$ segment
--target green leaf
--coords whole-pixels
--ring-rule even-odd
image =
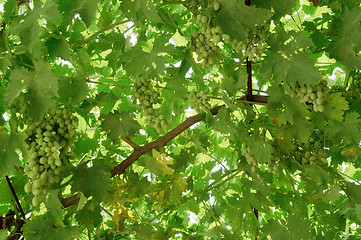
[[[73,193],[78,192],[82,192],[86,198],[92,197],[96,202],[102,202],[108,199],[111,181],[110,176],[110,170],[108,164],[105,160],[100,159],[96,159],[93,163],[93,167],[88,167],[86,163],[79,165],[76,169],[72,178],[73,183],[71,188]]]
[[[307,116],[308,112],[305,104],[301,104],[298,99],[285,94],[284,90],[277,86],[273,86],[268,88],[268,95],[270,96],[268,100],[267,109],[271,118],[272,122],[279,126],[281,125],[285,125],[288,123],[293,124],[296,118],[302,117],[303,118]]]
[[[289,215],[287,221],[288,219],[287,229],[288,227],[291,236],[293,236],[289,239],[298,239],[300,240],[305,239],[311,239],[311,224],[309,220],[307,218],[307,214],[306,216],[302,215],[300,210],[297,210],[295,214],[291,215]]]
[[[354,43],[351,39],[345,38],[343,38],[330,44],[328,50],[330,53],[330,58],[334,58],[342,63],[349,69],[351,69],[355,67],[360,68],[361,66],[361,60],[360,58],[355,51],[354,47]]]
[[[287,82],[291,87],[295,87],[295,86],[297,82],[301,85],[314,85],[319,81],[321,80],[321,75],[320,73],[315,66],[315,60],[311,59],[311,55],[307,53],[300,53],[295,55],[290,59],[287,74]]]
[[[79,230],[74,226],[61,227],[59,226],[54,227],[53,223],[51,220],[41,216],[42,217],[37,217],[31,220],[27,220],[25,224],[22,228],[24,237],[30,240],[46,240],[50,239],[57,240],[72,239],[79,235]]]
[[[290,15],[292,13],[292,9],[295,5],[296,4],[296,0],[270,0],[266,1],[260,0],[252,0],[252,4],[254,4],[258,7],[269,9],[274,9],[275,12],[273,16],[272,17],[273,20],[278,20],[285,15],[288,14]]]
[[[8,23],[13,15],[16,14],[17,6],[17,2],[15,1],[7,0],[4,5],[4,21]]]
[[[38,21],[40,17],[41,12],[35,9],[34,11],[31,11],[23,17],[18,16],[14,19],[13,23],[9,29],[11,34],[17,34],[20,38],[22,43],[27,47],[28,51],[36,57],[38,57],[41,55],[40,51],[42,43],[41,44],[40,36],[43,31],[42,27],[39,25]]]
[[[50,20],[56,23],[58,23],[60,19],[60,13],[59,13],[57,0],[47,0],[43,6],[42,7],[42,16],[48,21]]]
[[[133,20],[135,24],[136,25],[140,27],[145,28],[145,19],[154,23],[159,23],[163,20],[159,17],[158,12],[154,5],[153,1],[147,0],[123,0],[121,6],[121,8],[123,12],[128,18]]]
[[[62,225],[62,222],[64,218],[63,213],[61,202],[59,200],[58,194],[58,190],[51,190],[48,198],[45,202],[45,203],[47,210],[47,220],[51,222],[55,225]]]
[[[8,238],[8,234],[6,230],[0,230],[0,240],[7,240]]]
[[[220,10],[215,13],[215,21],[216,25],[221,26],[223,32],[229,35],[234,39],[240,40],[244,40],[246,35],[246,29],[254,29],[256,25],[262,25],[274,14],[266,9],[256,8],[252,6],[247,6],[242,2],[235,0],[218,0],[221,6]]]
[[[71,54],[72,56],[72,51],[70,48],[68,43],[65,39],[61,38],[60,39],[54,38],[50,38],[46,41],[45,46],[47,46],[49,55],[52,59],[53,58],[59,57],[65,60],[70,60]]]
[[[18,97],[23,90],[27,87],[28,87],[32,79],[31,75],[32,74],[25,69],[25,68],[21,67],[20,68],[14,69],[11,73],[10,78],[9,76],[10,81],[6,89],[6,91],[4,97],[4,102],[6,106],[10,106],[14,99]]]
[[[352,203],[361,205],[361,186],[351,182],[346,182],[346,186],[345,190],[344,190],[351,201]]]
[[[333,141],[337,142],[341,142],[342,141],[346,144],[353,144],[358,145],[361,139],[361,121],[360,116],[358,113],[352,112],[348,114],[347,114],[344,121],[341,124],[340,122],[336,120],[330,121],[330,122],[326,129],[325,134],[326,134],[333,139]]]
[[[248,145],[250,150],[250,154],[253,155],[257,163],[268,163],[270,162],[273,149],[271,145],[265,141],[263,139],[256,136],[252,136],[248,141]]]
[[[78,11],[81,18],[83,20],[87,27],[89,27],[95,18],[96,14],[97,9],[98,11],[98,6],[99,0],[86,0],[88,1],[83,1],[83,5],[81,9]]]
[[[115,143],[119,143],[121,135],[122,136],[129,136],[127,137],[133,136],[139,131],[140,127],[140,126],[137,121],[133,120],[132,114],[124,112],[122,113],[115,111],[116,112],[100,115],[103,120],[101,124],[101,129],[102,127],[103,131],[107,132],[109,138]]]
[[[17,134],[13,135],[13,134],[9,135],[4,131],[3,127],[0,127],[0,177],[1,177],[12,174],[10,173],[15,170],[15,167],[20,165],[20,162],[18,154],[16,152],[17,149],[21,149],[25,154],[25,149],[24,144],[25,138],[26,138],[24,134]]]
[[[338,92],[339,93],[334,93],[325,98],[324,111],[324,115],[329,119],[333,119],[340,122],[344,119],[343,114],[344,116],[344,111],[348,110],[349,106],[347,101],[343,96],[342,98],[342,93]]]
[[[102,222],[103,218],[101,214],[101,209],[99,205],[95,204],[90,201],[91,202],[87,202],[85,206],[81,210],[77,212],[75,216],[77,221],[82,225],[84,225],[86,228],[91,229],[98,227]]]
[[[34,80],[30,86],[32,88],[38,92],[42,95],[47,96],[49,99],[54,96],[58,96],[58,81],[56,77],[54,75],[51,69],[51,65],[43,61],[36,61],[38,62],[34,62],[35,72]]]
[[[89,88],[87,84],[86,78],[82,78],[63,78],[59,79],[59,85],[58,94],[61,101],[66,103],[75,104],[79,104],[88,96],[89,92]]]

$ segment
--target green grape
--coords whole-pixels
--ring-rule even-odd
[[[59,181],[59,178],[54,178],[51,174],[55,175],[52,169],[55,169],[58,175],[60,172],[60,168],[63,164],[59,158],[60,154],[67,154],[71,148],[76,136],[77,118],[73,116],[69,110],[64,108],[56,110],[45,116],[41,122],[29,124],[29,128],[27,130],[28,137],[27,141],[30,153],[27,162],[27,166],[23,169],[33,183],[27,183],[26,188],[27,191],[32,190],[35,197],[39,197],[40,192],[43,191],[45,194],[50,185],[55,182]],[[34,198],[33,201],[34,205],[40,201],[40,198]]]
[[[30,193],[32,190],[32,185],[29,181],[27,184],[26,182],[24,189],[26,193]]]
[[[191,92],[188,98],[188,100],[190,103],[191,107],[197,111],[198,112],[200,112],[200,109],[207,110],[208,110],[212,107],[211,106],[209,103],[209,98],[206,94],[209,92],[207,91],[202,91],[198,93]]]
[[[323,112],[324,110],[324,99],[325,95],[328,95],[329,89],[327,88],[327,84],[325,81],[321,81],[318,85],[314,86],[308,85],[301,85],[303,86],[298,85],[290,92],[285,93],[291,96],[295,96],[299,97],[299,102],[304,103],[308,103],[313,104],[313,110],[316,112]]]

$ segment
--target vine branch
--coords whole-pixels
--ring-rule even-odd
[[[246,100],[251,101],[253,101],[252,81],[252,63],[249,59],[248,56],[246,60],[247,73],[248,77],[247,84],[247,91]],[[249,0],[245,0],[245,5],[249,6],[251,5],[251,1]]]
[[[119,25],[129,22],[131,21],[129,20],[124,20],[122,21],[116,22],[112,24],[107,25],[102,28],[88,37],[88,38],[81,40],[75,41],[72,43],[83,43],[87,44],[88,43],[95,38],[100,34]]]
[[[195,124],[202,120],[202,114],[198,114],[188,118],[172,130],[167,133],[163,136],[153,141],[142,146],[139,146],[134,143],[134,147],[132,146],[133,144],[129,142],[134,149],[133,153],[132,153],[125,159],[111,170],[111,177],[113,177],[124,173],[126,169],[130,166],[143,155],[151,151],[156,148],[164,146],[170,141]],[[75,195],[61,200],[63,207],[67,207],[71,206],[75,204],[79,201],[79,197]],[[252,103],[255,104],[263,104],[268,102],[268,96],[262,96],[254,95]],[[214,115],[218,114],[219,110],[226,105],[221,105],[210,109],[211,114]],[[236,99],[241,101],[246,99],[246,97],[241,97],[243,98]]]
[[[9,178],[6,174],[5,177],[10,189],[15,200],[19,210],[21,214],[23,219],[25,220],[25,218],[26,218],[23,210],[20,203],[15,191]]]

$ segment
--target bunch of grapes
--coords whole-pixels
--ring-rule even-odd
[[[208,90],[207,90],[196,93],[192,92],[191,92],[188,98],[189,103],[190,101],[191,108],[199,112],[202,110],[208,110],[212,107],[211,106],[209,103]]]
[[[27,160],[27,164],[24,170],[25,174],[30,178],[31,182],[28,182],[25,186],[25,190],[27,193],[31,192],[35,195],[32,202],[35,207],[40,203],[41,197],[46,195],[51,184],[58,182],[61,168],[65,163],[62,159],[68,154],[77,138],[76,133],[76,129],[78,124],[78,120],[69,109],[61,109],[55,110],[45,116],[41,121],[30,124],[26,132],[27,136],[27,144],[29,151],[29,156]]]
[[[325,81],[321,81],[320,83],[314,86],[307,85],[302,85],[302,86],[298,84],[290,93],[287,92],[290,96],[295,97],[295,96],[299,97],[299,101],[302,103],[308,103],[313,104],[313,110],[316,112],[323,112],[324,108],[323,103],[324,105],[325,98],[328,94],[329,90]]]
[[[267,36],[269,29],[268,25],[264,25],[266,26],[258,26],[254,29],[252,30],[248,30],[246,33],[246,39],[245,41],[241,41],[233,40],[232,42],[232,46],[234,50],[238,53],[241,53],[247,57],[249,61],[257,60],[257,59],[261,57],[262,54],[267,47],[267,43],[266,42]]]
[[[312,144],[312,148],[310,143],[302,144],[304,145],[299,145],[295,155],[295,159],[301,163],[303,165],[310,165],[319,164],[327,162],[324,149],[323,150],[322,145],[320,142],[316,142]]]
[[[160,98],[160,92],[156,91],[152,81],[144,78],[145,77],[140,77],[136,79],[131,91],[132,95],[132,100],[139,105],[146,119],[147,124],[154,127],[159,134],[162,130],[167,131],[168,127],[170,123],[170,119],[166,120],[163,115],[159,115],[157,111],[155,110],[154,105],[161,104],[163,99]]]
[[[250,152],[250,148],[248,146],[246,142],[243,142],[242,147],[242,153],[243,155],[246,159],[249,164],[254,166],[258,164],[257,163],[254,157]]]
[[[192,49],[197,55],[197,61],[201,62],[202,67],[209,67],[213,66],[213,64],[221,59],[221,55],[219,54],[221,50],[218,44],[222,38],[222,31],[220,27],[211,27],[210,22],[209,24],[210,19],[206,16],[200,14],[196,17],[195,21],[200,27],[200,32],[192,32]]]

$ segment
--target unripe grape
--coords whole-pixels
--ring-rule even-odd
[[[24,189],[26,193],[30,193],[32,190],[32,185],[29,181],[27,184],[26,182]]]
[[[217,2],[215,2],[213,6],[215,11],[219,11],[220,7],[220,4]]]
[[[40,198],[37,196],[35,196],[32,200],[33,207],[34,206],[38,206],[40,203]]]

